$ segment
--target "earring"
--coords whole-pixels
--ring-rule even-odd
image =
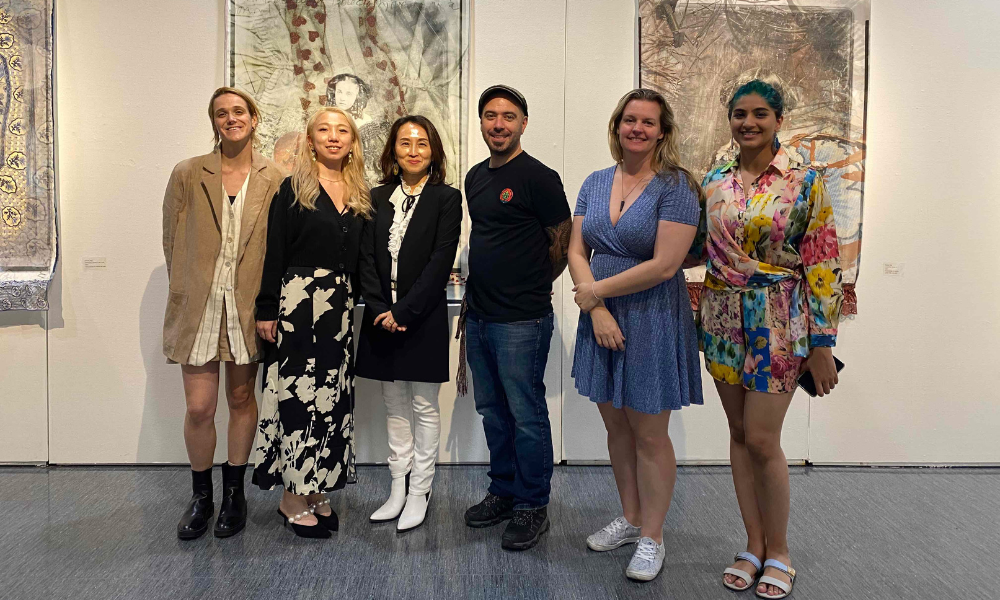
[[[434,171],[434,164],[432,161],[429,165],[428,170],[428,175],[432,175]]]
[[[781,146],[780,142],[778,138],[777,131],[774,136],[773,143],[773,149],[776,153]]]
[[[396,176],[399,174],[399,170],[398,163],[394,163],[392,171],[393,171],[393,175]]]
[[[317,158],[315,148],[311,146],[310,148],[311,154],[311,158],[313,162],[316,162]]]

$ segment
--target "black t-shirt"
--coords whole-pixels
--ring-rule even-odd
[[[509,322],[543,317],[551,312],[552,267],[548,252],[550,241],[545,230],[572,217],[559,174],[523,152],[497,169],[489,168],[489,159],[473,167],[466,176],[465,189],[472,225],[469,244],[469,276],[467,284],[467,298],[471,309],[484,321]]]

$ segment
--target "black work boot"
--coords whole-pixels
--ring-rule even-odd
[[[538,541],[541,535],[547,531],[550,525],[547,515],[547,506],[535,509],[515,510],[513,516],[504,531],[501,545],[504,550],[525,550],[534,546]]]
[[[212,469],[210,468],[204,471],[191,471],[192,479],[192,498],[177,527],[177,536],[183,540],[193,540],[206,533],[209,521],[214,513]]]
[[[513,513],[513,498],[504,498],[488,492],[484,500],[468,509],[465,514],[465,521],[468,526],[476,528],[488,527],[499,523],[512,517]]]
[[[219,514],[214,530],[215,537],[222,538],[233,536],[241,531],[245,526],[247,518],[247,504],[244,491],[244,481],[247,465],[234,466],[227,462],[222,465],[223,483],[223,498],[221,502]]]

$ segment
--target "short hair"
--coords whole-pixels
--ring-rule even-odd
[[[353,105],[346,110],[353,118],[360,118],[368,103],[371,96],[371,90],[367,83],[356,75],[348,73],[341,73],[330,79],[327,87],[326,98],[326,106],[335,106],[336,85],[344,81],[353,81],[359,88],[358,95]]]
[[[214,142],[215,146],[219,145],[221,141],[221,136],[216,126],[215,121],[214,103],[216,99],[225,94],[233,94],[241,98],[245,101],[251,118],[256,119],[259,127],[261,121],[259,109],[254,100],[248,93],[236,88],[223,86],[214,91],[211,97],[208,108],[208,113],[213,130]],[[251,134],[251,142],[254,147],[258,146],[257,127],[253,127]]]
[[[446,174],[446,157],[441,139],[433,123],[425,117],[420,115],[407,115],[396,120],[392,125],[381,156],[379,165],[382,173],[379,183],[384,184],[396,183],[400,180],[400,176],[393,173],[393,167],[397,164],[395,152],[396,138],[401,127],[407,123],[411,123],[422,127],[427,133],[431,151],[431,172],[427,182],[431,184],[440,184],[445,182]]]
[[[736,102],[741,98],[748,95],[756,94],[762,97],[771,109],[775,112],[776,118],[782,118],[785,108],[785,103],[783,95],[778,87],[759,79],[753,79],[740,86],[736,89],[728,103],[728,118],[732,118],[733,113]]]

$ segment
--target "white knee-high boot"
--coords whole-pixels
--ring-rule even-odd
[[[390,452],[388,460],[392,483],[388,500],[369,517],[374,522],[397,519],[405,505],[408,485],[407,481],[413,459],[413,436],[411,430],[412,411],[411,388],[409,382],[395,381],[393,382],[382,382],[382,390],[387,412],[387,429]]]
[[[414,443],[410,490],[407,496],[405,506],[397,524],[397,530],[403,531],[417,527],[424,521],[431,490],[440,439],[440,413],[438,403],[439,383],[411,382],[413,393],[412,409],[414,428]]]

